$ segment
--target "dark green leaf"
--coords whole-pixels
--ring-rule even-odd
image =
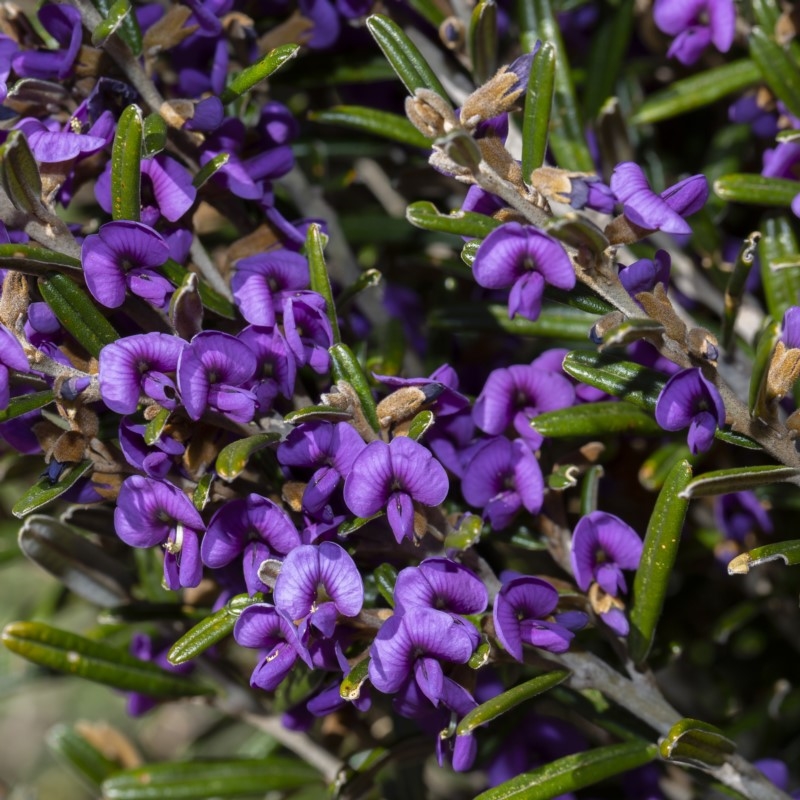
[[[433,412],[424,409],[415,416],[411,423],[407,433],[407,437],[416,441],[422,438],[428,429],[434,424],[435,418]]]
[[[409,222],[416,227],[428,230],[448,233],[460,236],[470,236],[483,239],[492,231],[501,225],[500,221],[482,214],[466,211],[455,211],[449,214],[442,214],[430,201],[419,201],[408,205],[406,212],[406,217]]]
[[[231,103],[260,82],[268,77],[297,55],[300,46],[296,44],[284,44],[274,49],[261,58],[258,62],[246,68],[232,79],[220,97],[222,103],[226,105]]]
[[[218,455],[215,464],[215,469],[218,475],[225,481],[232,481],[244,471],[252,455],[280,439],[280,435],[274,432],[261,433],[235,441],[223,448]]]
[[[749,389],[749,410],[752,417],[768,422],[774,414],[770,401],[775,399],[768,396],[768,378],[775,348],[780,337],[780,324],[767,317],[758,339],[751,375]]]
[[[728,574],[747,574],[751,568],[772,561],[780,559],[788,566],[800,565],[800,540],[792,540],[762,546],[741,554],[732,560],[728,566]]]
[[[731,353],[735,343],[734,332],[736,319],[740,308],[749,275],[757,254],[757,246],[762,234],[756,231],[750,234],[744,241],[739,251],[725,291],[723,324],[720,336],[721,345],[726,352]]]
[[[411,95],[419,88],[428,88],[444,98],[448,96],[435,73],[425,60],[419,50],[397,24],[385,15],[373,14],[367,18],[366,23],[368,29],[392,67]]]
[[[800,484],[800,469],[777,465],[761,465],[726,469],[703,473],[690,482],[682,491],[682,497],[689,499],[698,497],[719,495],[777,483],[789,483]]]
[[[762,235],[758,248],[761,265],[761,274],[768,312],[774,320],[781,320],[786,310],[800,301],[800,250],[790,222],[785,215],[767,217],[763,224]]]
[[[661,614],[671,572],[676,558],[688,504],[681,493],[692,478],[692,468],[688,461],[684,460],[674,465],[667,477],[660,492],[648,524],[641,561],[636,573],[634,584],[634,601],[630,611],[629,652],[634,663],[639,664],[646,660],[654,639],[656,627]]]
[[[166,147],[167,141],[167,124],[163,118],[159,113],[155,112],[150,114],[144,119],[143,136],[143,157],[150,158],[160,152]]]
[[[352,415],[349,411],[341,409],[337,409],[331,406],[320,405],[318,406],[312,406],[292,411],[285,415],[284,420],[289,423],[296,424],[305,421],[317,420],[334,422],[347,421],[352,419]]]
[[[583,404],[540,414],[531,421],[531,426],[539,433],[546,437],[593,437],[620,433],[661,434],[662,430],[649,413],[630,403],[609,401]]]
[[[226,298],[221,295],[198,276],[198,292],[205,308],[226,319],[237,319],[237,313],[232,303]],[[189,271],[184,267],[173,260],[169,258],[160,268],[164,275],[177,286],[181,285]]]
[[[165,408],[160,408],[154,417],[150,419],[145,427],[144,436],[143,436],[145,443],[149,446],[153,445],[159,439],[163,432],[170,417],[171,411]]]
[[[364,658],[356,664],[342,681],[340,685],[339,693],[342,698],[349,702],[359,699],[362,687],[369,677],[368,672],[370,658]]]
[[[599,297],[589,288],[580,283],[570,290],[562,290],[551,286],[545,287],[545,298],[586,312],[598,316],[603,316],[613,311],[614,307]]]
[[[96,790],[100,787],[101,782],[119,769],[119,765],[107,758],[84,737],[68,726],[59,724],[50,729],[46,735],[46,743],[55,754],[72,768]]]
[[[119,772],[102,783],[103,800],[207,800],[211,798],[261,797],[277,791],[284,791],[304,786],[319,780],[319,774],[306,764],[294,759],[271,756],[265,759],[218,761],[192,761],[158,763]],[[320,797],[325,791],[319,786]]]
[[[376,433],[381,428],[377,416],[376,406],[369,383],[361,366],[350,348],[341,342],[329,348],[332,364],[331,368],[332,376],[335,382],[345,381],[352,387],[360,402],[362,412],[367,422]]]
[[[101,47],[105,44],[106,40],[120,28],[131,11],[130,3],[126,0],[117,0],[110,7],[102,22],[96,26],[91,35],[91,40],[94,47]]]
[[[737,173],[723,176],[714,181],[713,188],[718,197],[726,201],[746,203],[753,205],[776,206],[782,207],[789,206],[794,198],[800,191],[800,186],[797,181],[778,178],[766,177],[757,174]]]
[[[749,31],[748,42],[751,56],[757,65],[766,84],[777,98],[782,101],[792,115],[800,115],[800,70],[783,48],[760,27],[756,26]]]
[[[479,795],[475,800],[548,800],[559,795],[593,785],[607,778],[636,768],[652,761],[658,756],[658,746],[639,740],[606,746],[560,758],[531,772],[525,773]]]
[[[525,180],[530,180],[531,173],[542,165],[544,161],[549,133],[550,119],[553,101],[555,74],[555,49],[551,43],[545,41],[533,58],[524,109],[522,139],[522,173]]]
[[[52,390],[43,390],[45,391],[31,393],[17,396],[11,398],[8,405],[4,410],[0,411],[0,423],[13,419],[31,411],[37,410],[54,401],[54,394]]]
[[[475,6],[472,11],[467,39],[467,50],[472,68],[472,74],[476,84],[481,85],[490,79],[494,74],[497,68],[497,52],[498,48],[497,33],[497,7],[494,0],[481,0]]]
[[[16,209],[40,218],[47,213],[42,200],[42,184],[38,167],[23,132],[19,130],[10,130],[5,143],[0,149],[2,184],[9,198]]]
[[[122,690],[140,692],[153,697],[173,698],[213,693],[212,689],[183,676],[168,672],[153,664],[133,657],[125,650],[38,622],[13,622],[5,627],[2,634],[3,644],[14,653],[38,665],[100,683]]]
[[[112,149],[111,170],[112,216],[113,220],[126,220],[139,221],[141,212],[141,163],[143,144],[143,119],[141,109],[133,103],[123,111],[119,119]]]
[[[331,326],[333,343],[339,343],[341,339],[338,323],[337,311],[334,303],[328,270],[324,255],[324,247],[328,237],[324,239],[319,223],[312,223],[308,229],[305,246],[305,253],[309,263],[310,273],[311,289],[321,295],[325,299],[327,316]]]
[[[374,570],[374,575],[378,591],[392,609],[394,606],[394,589],[397,578],[397,569],[389,563],[382,563]]]
[[[323,111],[316,111],[309,113],[308,118],[312,121],[323,124],[341,125],[350,128],[416,147],[430,149],[432,144],[407,118],[393,113],[360,106],[339,105]]]
[[[709,766],[718,767],[723,765],[729,755],[735,752],[735,744],[717,728],[701,721],[687,718],[677,722],[659,742],[661,758],[669,761],[704,767]]]
[[[38,285],[41,295],[63,326],[90,355],[98,357],[103,347],[119,339],[119,335],[85,292],[68,276],[56,273],[38,279]]]
[[[230,158],[230,153],[220,153],[202,166],[195,175],[192,181],[193,186],[197,189],[201,187],[219,170],[227,164]]]
[[[37,245],[21,244],[0,244],[0,268],[14,270],[39,277],[48,275],[55,271],[62,271],[82,278],[81,264],[79,260],[58,252],[49,250]]]
[[[342,537],[346,537],[363,527],[372,521],[385,515],[385,511],[380,511],[368,517],[355,517],[340,524],[337,530],[338,535]]]
[[[142,52],[143,47],[141,30],[135,13],[124,14],[120,27],[117,30],[117,34],[128,46],[134,56],[138,57]],[[93,3],[102,16],[107,16],[110,14],[112,6],[110,0],[93,0]]]
[[[459,723],[456,730],[456,735],[464,735],[472,733],[474,729],[495,719],[530,699],[543,693],[558,685],[567,679],[571,673],[566,670],[556,670],[536,677],[506,691],[473,709],[464,716]]]
[[[17,517],[23,517],[30,513],[43,507],[55,500],[73,486],[76,482],[90,471],[92,467],[92,461],[85,461],[68,467],[62,474],[57,482],[53,483],[46,474],[20,497],[11,509],[13,514]]]

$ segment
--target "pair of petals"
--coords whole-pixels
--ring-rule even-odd
[[[657,27],[664,32],[677,37],[670,48],[668,55],[675,56],[684,64],[693,64],[707,45],[712,43],[721,52],[728,52],[735,36],[736,12],[733,0],[655,0],[653,15]],[[704,14],[709,24],[700,24]]]

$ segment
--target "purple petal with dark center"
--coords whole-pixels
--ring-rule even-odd
[[[397,613],[402,613],[416,607],[426,607],[458,614],[473,614],[482,612],[488,604],[488,592],[483,582],[468,568],[448,558],[428,558],[417,567],[407,567],[399,573],[395,587],[395,605]]]
[[[345,502],[352,513],[363,517],[370,516],[383,508],[389,499],[390,489],[394,477],[389,445],[381,441],[375,441],[368,444],[354,461],[352,470],[345,481],[344,494]]]
[[[392,468],[395,477],[414,500],[428,506],[435,506],[443,502],[447,495],[449,488],[448,478],[444,469],[428,450],[417,442],[407,437],[395,437],[389,446]]]
[[[138,222],[124,220],[107,223],[101,227],[96,235],[115,255],[117,263],[127,262],[125,268],[154,267],[162,265],[169,256],[169,248],[163,237],[150,227]],[[82,256],[86,258],[86,242],[93,237],[88,237],[84,242]]]
[[[167,306],[167,300],[174,290],[173,284],[166,278],[148,269],[129,271],[126,276],[126,284],[131,293],[145,300],[156,308],[163,309]]]
[[[658,396],[655,412],[655,418],[659,425],[666,430],[673,431],[682,429],[689,426],[697,414],[707,411],[716,419],[717,426],[725,423],[725,413],[724,404],[715,386],[703,376],[699,368],[683,369],[671,377]]]
[[[525,576],[511,581],[503,586],[494,601],[493,617],[496,634],[499,640],[510,654],[518,661],[522,660],[522,647],[523,639],[522,622],[528,620],[542,620],[553,612],[558,602],[558,593],[550,584],[543,580]]]

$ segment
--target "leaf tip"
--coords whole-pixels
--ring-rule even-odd
[[[739,555],[730,561],[728,565],[728,575],[742,574],[746,574],[749,572],[751,564],[751,558],[749,553],[746,552]]]

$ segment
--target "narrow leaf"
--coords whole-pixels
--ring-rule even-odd
[[[494,0],[481,0],[475,6],[472,11],[467,39],[467,51],[470,59],[473,76],[477,85],[485,83],[495,72],[497,68],[497,52],[498,48],[497,33],[497,7]]]
[[[769,88],[778,99],[782,101],[790,113],[795,116],[800,115],[800,70],[783,48],[760,27],[756,26],[749,31],[748,42],[751,57],[758,67],[764,80]]]
[[[287,62],[295,57],[300,50],[300,46],[296,44],[284,44],[272,50],[254,64],[246,68],[232,79],[220,97],[223,104],[228,105],[279,69]]]
[[[68,467],[54,483],[46,474],[20,497],[11,509],[15,516],[21,518],[34,511],[42,508],[62,495],[92,469],[92,461],[85,461]]]
[[[197,510],[202,512],[210,500],[211,494],[211,490],[215,477],[213,472],[207,472],[198,482],[192,495],[192,503]]]
[[[38,279],[38,287],[43,298],[63,326],[73,337],[92,356],[97,357],[104,346],[119,339],[119,335],[85,292],[69,276],[53,273]]]
[[[146,445],[151,446],[159,439],[162,434],[171,415],[171,410],[161,407],[154,417],[147,422],[143,437]]]
[[[762,226],[762,236],[758,248],[761,265],[761,274],[768,312],[773,319],[781,320],[786,310],[800,301],[800,268],[798,244],[789,219],[783,215],[767,217]]]
[[[43,390],[45,391],[31,393],[17,396],[10,399],[9,404],[4,410],[0,411],[0,423],[10,420],[35,410],[42,408],[55,400],[53,390]]]
[[[230,153],[220,153],[205,163],[198,171],[193,178],[192,183],[197,190],[202,186],[220,169],[227,164],[230,159]]]
[[[363,686],[369,678],[368,671],[370,659],[364,658],[356,664],[342,681],[339,688],[340,697],[349,702],[359,699],[361,692]]]
[[[531,421],[531,426],[545,437],[593,437],[618,433],[661,434],[662,430],[649,413],[630,403],[609,401],[590,403],[543,413]]]
[[[118,772],[102,783],[103,800],[207,800],[211,798],[262,797],[272,793],[306,786],[319,779],[319,774],[306,764],[296,759],[271,756],[266,759],[211,761],[164,762]],[[319,792],[325,793],[320,785]]]
[[[690,499],[698,497],[719,495],[777,483],[800,483],[800,468],[795,468],[776,465],[760,465],[755,466],[725,469],[703,473],[690,482],[682,491],[681,496]]]
[[[754,418],[767,421],[774,415],[774,409],[770,403],[771,399],[768,395],[768,382],[769,372],[776,346],[780,336],[780,325],[767,316],[765,323],[757,341],[755,357],[753,361],[749,387],[749,412]]]
[[[336,307],[333,298],[329,275],[324,255],[324,248],[327,238],[322,233],[320,225],[312,222],[308,229],[305,246],[305,253],[309,263],[311,289],[319,294],[324,298],[326,305],[326,313],[332,329],[332,339],[335,344],[341,342],[341,336],[338,324],[338,319]]]
[[[0,269],[9,269],[40,277],[48,275],[55,271],[65,272],[69,274],[80,275],[82,279],[81,261],[64,254],[35,245],[23,244],[0,244]]]
[[[406,212],[406,217],[409,222],[416,227],[432,231],[443,232],[461,236],[477,237],[482,239],[502,224],[500,221],[486,215],[473,212],[459,210],[446,214],[440,213],[433,203],[426,201],[419,201],[408,205]]]
[[[133,55],[137,57],[141,55],[143,47],[142,33],[135,13],[127,13],[122,16],[121,24],[116,30],[117,35],[127,44]],[[110,0],[93,0],[93,3],[102,16],[107,17],[111,15],[113,6]]]
[[[215,469],[218,475],[225,481],[232,481],[244,471],[250,458],[258,451],[279,440],[280,435],[274,432],[265,432],[238,440],[224,447],[217,457],[215,464]]]
[[[459,723],[456,730],[456,735],[463,735],[470,734],[474,729],[495,719],[530,699],[543,693],[565,681],[572,674],[567,670],[556,670],[536,677],[506,691],[473,709],[465,715]]]
[[[346,537],[363,527],[372,521],[385,515],[385,511],[380,511],[368,517],[355,517],[340,524],[337,529],[337,534],[342,537]]]
[[[418,441],[422,438],[427,431],[433,424],[435,420],[434,413],[428,410],[423,410],[416,415],[411,422],[407,432],[408,438]]]
[[[668,87],[649,96],[641,105],[630,121],[638,125],[652,123],[680,115],[715,102],[731,94],[739,92],[759,82],[761,78],[761,73],[757,65],[749,59],[741,59],[671,83]]]
[[[635,740],[624,743],[606,746],[560,758],[533,771],[518,776],[477,796],[476,800],[548,800],[559,795],[593,785],[607,778],[636,768],[652,761],[658,756],[658,746],[639,740]]]
[[[143,143],[143,120],[141,108],[132,103],[120,115],[112,149],[111,170],[112,216],[113,220],[126,220],[139,221],[141,212],[141,163]]]
[[[293,411],[285,415],[284,420],[289,423],[294,424],[305,421],[317,420],[334,422],[347,421],[352,419],[352,413],[346,410],[336,408],[324,405],[311,406]]]
[[[360,401],[362,413],[370,426],[376,432],[381,428],[378,420],[376,406],[369,383],[364,372],[352,351],[348,346],[342,343],[338,343],[329,348],[332,365],[332,376],[335,382],[344,381],[350,384]]]
[[[308,117],[311,121],[323,124],[339,125],[419,148],[430,149],[432,143],[405,116],[361,106],[339,105],[326,110],[310,112]]]
[[[648,524],[641,561],[634,580],[634,601],[630,611],[630,633],[628,643],[630,655],[635,664],[640,664],[645,661],[651,649],[657,624],[661,615],[670,575],[676,558],[689,501],[681,493],[692,477],[692,468],[688,461],[682,460],[672,468],[660,492]]]
[[[251,597],[246,594],[236,595],[222,608],[194,626],[174,643],[167,655],[169,662],[174,665],[182,664],[196,657],[212,646],[228,636],[233,630],[235,624],[243,609],[256,603],[263,602],[263,594],[257,593]]]
[[[417,47],[396,23],[386,16],[379,14],[371,14],[366,21],[367,28],[409,93],[413,96],[417,88],[428,88],[444,98],[449,97],[435,73],[427,63]]]
[[[374,574],[376,585],[378,591],[391,608],[394,608],[394,590],[398,574],[397,569],[389,563],[382,563],[375,569]]]
[[[639,470],[638,476],[640,484],[646,489],[652,491],[657,491],[662,488],[671,471],[677,463],[685,459],[691,461],[691,456],[688,446],[681,442],[666,442],[644,460]]]
[[[718,728],[698,720],[685,718],[675,724],[659,743],[661,757],[666,760],[702,767],[718,767],[723,765],[729,755],[735,752],[735,743],[726,737]]]
[[[108,38],[116,32],[122,25],[125,19],[131,13],[131,7],[128,0],[117,0],[110,7],[102,22],[96,26],[91,35],[91,39],[93,47],[102,47]]]
[[[198,276],[198,292],[205,308],[227,319],[237,319],[237,313],[232,303],[226,298],[221,295]],[[164,275],[177,286],[181,285],[189,271],[184,267],[173,260],[169,259],[160,268]]]
[[[532,172],[543,164],[547,147],[555,81],[555,50],[551,42],[544,42],[533,58],[525,103],[523,120],[521,166],[524,179],[529,180]]]
[[[757,231],[750,234],[744,241],[740,249],[725,291],[723,324],[720,336],[720,341],[724,350],[731,354],[736,342],[734,335],[735,323],[742,301],[747,281],[757,254],[757,247],[761,237],[761,233]]]
[[[8,649],[27,660],[50,669],[77,676],[122,690],[138,692],[154,697],[172,698],[213,693],[212,689],[183,676],[168,672],[153,664],[133,657],[125,650],[38,622],[13,622],[5,627],[2,634],[2,642]]]
[[[800,186],[797,181],[779,178],[765,177],[758,174],[738,173],[733,173],[721,177],[714,181],[713,186],[714,191],[721,199],[732,202],[738,202],[756,205],[785,207],[790,205],[795,196],[800,192]]]
[[[747,574],[751,568],[772,561],[780,559],[788,566],[800,565],[800,540],[792,540],[762,546],[741,554],[729,562],[728,569],[728,574]]]
[[[160,152],[166,147],[167,141],[167,124],[161,114],[155,112],[150,114],[144,119],[143,134],[143,157],[150,158]]]
[[[42,200],[42,183],[38,167],[23,132],[19,130],[10,130],[5,143],[0,149],[2,184],[9,198],[16,209],[40,218],[47,213]]]
[[[73,769],[95,789],[99,789],[101,782],[119,769],[119,765],[109,759],[89,742],[85,737],[66,725],[58,724],[47,732],[45,740],[48,746],[56,755]]]

